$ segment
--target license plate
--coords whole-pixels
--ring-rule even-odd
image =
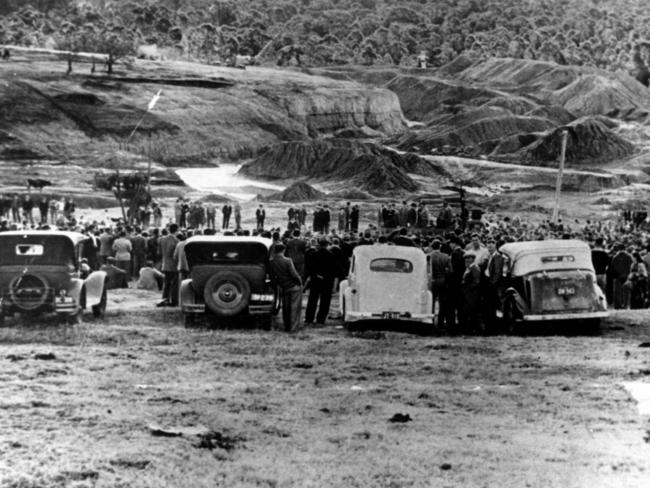
[[[398,312],[383,312],[382,314],[382,318],[385,319],[398,319],[400,315],[400,313]]]
[[[561,296],[570,296],[575,294],[575,287],[573,286],[564,286],[566,287],[561,287],[557,288],[557,294]]]

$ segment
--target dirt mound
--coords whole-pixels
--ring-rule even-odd
[[[324,179],[328,181],[345,181],[348,185],[375,195],[385,192],[414,191],[418,186],[408,173],[425,176],[442,176],[443,170],[414,154],[403,154],[382,147],[376,144],[344,139],[329,139],[327,140],[295,141],[278,144],[270,148],[256,159],[242,167],[240,172],[246,175],[264,178],[307,178]]]
[[[615,134],[602,119],[594,117],[584,117],[568,124],[569,134],[567,141],[566,162],[576,164],[611,161],[628,157],[633,154],[635,150],[634,145]],[[522,149],[516,154],[521,162],[543,165],[554,164],[559,158],[561,146],[561,130],[553,130],[545,134],[536,141]]]
[[[439,78],[419,76],[399,75],[384,86],[397,94],[404,114],[409,120],[427,121],[437,114],[445,114],[456,111],[454,107],[467,105],[472,106],[478,106],[502,95],[490,89],[473,87],[465,84],[444,80]]]
[[[650,106],[650,93],[646,87],[624,73],[609,73],[599,74],[589,74],[581,76],[565,87],[552,93],[547,97],[550,102],[562,106],[569,111],[578,115],[604,115],[612,113],[622,113],[636,109],[642,109],[647,110]]]
[[[296,182],[281,192],[275,193],[265,197],[265,200],[273,200],[285,202],[296,202],[320,200],[324,198],[327,195],[325,193],[317,190],[308,184],[303,182]]]
[[[450,124],[440,130],[413,131],[393,139],[400,149],[429,152],[433,150],[437,152],[444,152],[451,148],[470,148],[475,151],[482,143],[521,133],[542,132],[553,128],[557,125],[545,118],[524,116],[503,115],[494,117],[486,117],[460,127]]]

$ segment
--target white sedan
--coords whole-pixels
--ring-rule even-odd
[[[432,302],[432,294],[428,287],[427,259],[425,253],[420,248],[377,244],[359,246],[354,249],[349,275],[340,285],[340,302],[342,318],[346,324],[362,320],[400,320],[433,323]]]

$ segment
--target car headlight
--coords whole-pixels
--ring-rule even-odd
[[[67,290],[64,288],[59,291],[59,297],[64,298],[67,296]]]

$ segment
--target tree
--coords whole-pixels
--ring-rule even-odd
[[[98,51],[107,55],[106,65],[108,75],[113,74],[113,66],[117,60],[130,54],[134,54],[134,41],[132,37],[132,33],[120,26],[107,26],[98,37]]]
[[[66,52],[65,58],[66,58],[68,67],[66,73],[67,76],[72,73],[72,64],[76,54],[79,50],[80,45],[78,33],[74,25],[68,22],[62,25],[61,31],[56,40],[56,48]]]

